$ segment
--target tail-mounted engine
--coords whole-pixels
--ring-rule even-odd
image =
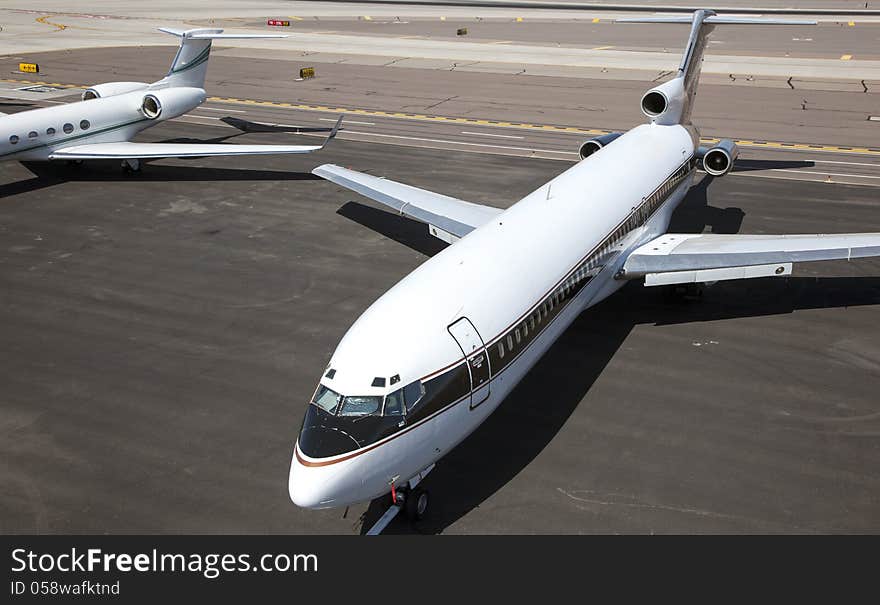
[[[708,175],[715,176],[724,176],[732,170],[734,163],[738,156],[739,151],[737,146],[731,139],[724,139],[712,148],[707,149],[700,147],[700,153],[702,160],[703,168]]]
[[[149,87],[149,84],[140,82],[111,82],[93,86],[82,93],[82,100],[85,101],[98,98],[104,98],[145,89]]]
[[[582,143],[579,149],[579,155],[582,161],[583,160],[608,145],[615,140],[620,137],[622,133],[611,133],[590,139]]]
[[[205,92],[202,88],[186,87],[176,87],[152,91],[143,97],[140,110],[145,117],[152,120],[159,118],[168,119],[176,117],[188,112],[202,103],[206,97]]]
[[[682,78],[678,77],[671,80],[646,92],[641,99],[641,108],[643,112],[654,124],[669,125],[679,124],[685,108],[687,97]]]

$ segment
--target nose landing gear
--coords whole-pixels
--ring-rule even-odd
[[[399,487],[395,485],[395,481],[390,482],[392,504],[382,516],[365,535],[379,535],[399,513],[402,509],[410,522],[414,523],[424,518],[429,504],[429,491],[417,486],[421,481],[436,466],[432,464]]]
[[[415,522],[421,520],[424,516],[429,503],[429,492],[421,487],[417,487],[408,493],[404,502],[405,512],[410,522]]]

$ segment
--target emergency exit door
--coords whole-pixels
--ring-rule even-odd
[[[448,330],[460,348],[466,360],[471,382],[471,395],[470,408],[473,409],[485,401],[490,396],[490,387],[491,371],[490,364],[483,340],[469,319],[463,317],[449,326]]]

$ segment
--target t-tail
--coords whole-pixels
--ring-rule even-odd
[[[654,123],[665,125],[681,124],[686,125],[690,124],[690,118],[708,37],[718,24],[814,25],[815,21],[763,19],[719,16],[714,10],[700,9],[690,15],[617,19],[618,23],[691,23],[690,35],[676,76],[671,80],[646,92],[641,101],[642,112]]]
[[[222,29],[202,29],[180,30],[169,28],[159,28],[160,31],[176,36],[180,38],[180,45],[167,76],[152,86],[166,87],[187,87],[204,88],[208,61],[213,40],[232,39],[283,38],[287,35],[271,34],[224,34]]]

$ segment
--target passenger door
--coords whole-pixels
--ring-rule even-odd
[[[489,397],[491,373],[489,358],[483,340],[474,326],[467,318],[463,317],[449,326],[448,330],[462,351],[466,359],[471,382],[471,399],[470,408],[473,409],[482,403]]]

